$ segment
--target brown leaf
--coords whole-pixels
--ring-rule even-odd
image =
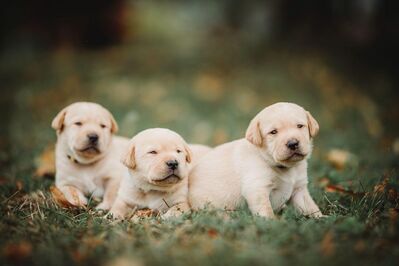
[[[334,236],[332,232],[330,231],[328,231],[324,236],[322,241],[321,244],[321,253],[325,256],[331,256],[335,253],[335,249]]]
[[[42,153],[36,160],[36,167],[35,176],[38,177],[51,176],[52,178],[55,174],[55,152],[54,145],[48,145]]]
[[[1,176],[0,179],[0,186],[5,184],[9,182],[9,180],[5,177]]]
[[[74,261],[74,262],[78,263],[82,263],[87,257],[87,254],[80,252],[82,251],[76,250],[74,252],[73,250],[71,256]]]
[[[156,210],[148,209],[140,209],[142,210],[137,210],[135,213],[136,216],[141,217],[154,217],[158,215],[158,212]]]
[[[194,86],[196,95],[200,98],[207,101],[211,102],[215,102],[219,100],[223,97],[224,93],[224,84],[223,80],[219,77],[215,75],[207,74],[203,74],[198,77],[195,81],[195,85]]]
[[[23,182],[21,180],[17,180],[16,182],[16,186],[17,190],[22,190],[23,188]]]
[[[334,193],[338,193],[345,194],[353,196],[362,196],[366,194],[362,192],[353,192],[355,191],[345,189],[343,186],[339,185],[334,185],[330,184],[326,186],[325,189],[326,192]]]
[[[388,199],[391,201],[399,201],[399,194],[397,190],[393,188],[390,188],[388,191]]]
[[[218,231],[216,229],[210,228],[212,229],[209,229],[207,233],[210,238],[214,238],[218,236]]]
[[[390,232],[393,234],[396,232],[397,228],[397,223],[399,216],[399,209],[394,208],[390,208],[388,211],[389,215],[390,226],[389,227]]]
[[[10,244],[6,245],[3,251],[4,256],[13,261],[21,261],[25,259],[31,255],[32,253],[32,244],[26,241],[22,241],[18,243]]]
[[[355,245],[354,248],[355,251],[359,253],[363,252],[366,248],[366,243],[362,240],[358,240]]]
[[[55,202],[60,206],[64,208],[75,208],[78,207],[74,205],[67,200],[64,195],[57,187],[53,186],[51,186],[50,189],[50,191]]]
[[[323,177],[317,180],[317,184],[321,187],[325,187],[330,184],[330,179],[327,177]]]
[[[339,149],[333,149],[327,153],[327,160],[332,166],[338,170],[341,170],[345,168],[345,167],[348,163],[353,155],[347,151]]]
[[[375,186],[374,187],[374,192],[377,193],[384,193],[387,186],[389,182],[389,178],[387,177],[385,177],[382,182],[378,184]]]

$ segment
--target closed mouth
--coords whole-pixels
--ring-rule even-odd
[[[151,180],[155,183],[168,184],[173,184],[178,182],[182,179],[179,176],[173,173],[161,179],[155,180]]]
[[[293,160],[298,160],[302,159],[307,155],[297,152],[292,153],[287,159],[283,160],[285,161],[289,161],[295,159]]]
[[[89,146],[83,149],[78,150],[79,152],[84,153],[100,153],[100,150],[95,146]]]

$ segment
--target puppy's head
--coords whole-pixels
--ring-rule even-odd
[[[246,133],[246,139],[254,145],[260,148],[262,156],[276,165],[287,167],[292,167],[298,162],[306,159],[311,152],[312,148],[312,140],[317,134],[319,130],[319,125],[312,115],[301,107],[295,104],[289,103],[276,103],[266,108],[257,115],[251,122]]]
[[[178,183],[188,176],[188,165],[191,161],[192,154],[187,144],[180,135],[168,129],[156,128],[144,130],[131,139],[127,153],[123,156],[122,161],[129,169],[130,173],[136,177],[141,178],[153,185],[164,187],[168,187]]]
[[[78,102],[68,106],[59,112],[52,122],[52,127],[57,131],[58,141],[61,141],[77,160],[82,163],[89,163],[94,161],[104,155],[111,141],[112,134],[116,132],[118,128],[115,120],[110,112],[100,105],[98,104],[86,102]]]

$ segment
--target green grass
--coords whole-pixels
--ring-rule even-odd
[[[396,125],[385,124],[381,114],[395,99],[374,97],[374,92],[380,89],[381,82],[371,83],[365,87],[343,73],[326,57],[315,54],[299,55],[276,50],[251,60],[250,50],[236,56],[237,48],[231,47],[222,54],[204,46],[190,56],[169,53],[156,47],[128,46],[104,51],[73,53],[62,51],[51,54],[34,54],[29,57],[15,55],[15,61],[2,61],[1,68],[7,75],[7,93],[2,94],[2,117],[7,123],[1,138],[0,237],[0,265],[231,265],[345,265],[349,264],[370,265],[396,265],[399,260],[399,231],[397,182],[398,156],[391,148]],[[36,159],[47,145],[55,142],[55,134],[50,127],[51,120],[62,107],[76,100],[89,100],[101,103],[113,112],[120,126],[120,134],[130,136],[147,127],[168,127],[180,133],[190,142],[214,145],[242,137],[251,118],[264,107],[276,101],[291,101],[299,103],[312,112],[321,125],[320,135],[316,138],[314,154],[310,161],[309,174],[311,193],[327,217],[317,220],[300,216],[290,207],[281,214],[279,220],[269,221],[251,215],[246,207],[234,212],[207,210],[166,221],[156,218],[144,218],[135,222],[114,222],[103,218],[103,214],[94,212],[92,208],[76,210],[62,209],[51,200],[49,189],[53,179],[34,176]],[[342,148],[355,155],[343,170],[336,170],[325,158],[331,148]],[[342,186],[351,193],[327,192],[322,182],[323,178],[333,184]],[[386,178],[390,179],[380,193],[373,191]]]

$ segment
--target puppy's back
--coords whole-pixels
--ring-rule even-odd
[[[199,209],[204,207],[209,204],[214,207],[219,208],[233,209],[238,205],[240,197],[240,180],[239,176],[235,171],[233,166],[234,162],[234,155],[236,152],[237,147],[243,140],[239,140],[224,144],[213,149],[204,155],[198,163],[192,170],[189,176],[189,203],[193,209]]]

